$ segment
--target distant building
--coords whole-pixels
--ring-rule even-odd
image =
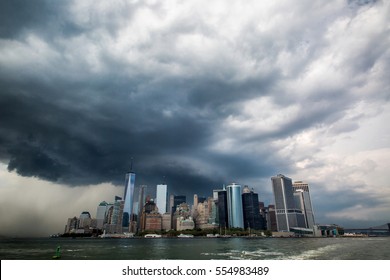
[[[79,221],[79,228],[88,228],[92,225],[91,224],[92,219],[90,213],[88,211],[84,211],[80,214]]]
[[[163,214],[167,212],[167,202],[168,196],[167,185],[165,184],[158,184],[156,190],[156,202],[159,214]]]
[[[194,212],[195,215],[194,216],[195,223],[197,228],[200,228],[209,223],[210,212],[209,209],[209,201],[204,201],[202,202],[197,204],[197,207]]]
[[[184,202],[176,206],[176,210],[173,215],[172,220],[173,229],[175,230],[179,230],[177,227],[178,224],[179,226],[178,220],[188,220],[190,217],[193,224],[194,223],[192,217],[191,218],[191,213],[189,205],[186,203]],[[194,228],[193,226],[192,228]]]
[[[125,181],[124,201],[123,216],[122,220],[123,224],[122,224],[125,229],[129,230],[131,225],[131,219],[133,216],[133,207],[134,193],[135,179],[135,175],[136,174],[131,171],[126,174]]]
[[[186,203],[186,196],[184,195],[174,195],[173,197],[173,201],[172,212],[174,213],[176,211],[176,207],[179,205],[183,203]]]
[[[123,231],[122,226],[123,222],[122,218],[123,218],[124,201],[122,200],[117,200],[112,204],[108,204],[109,208],[108,206],[105,222],[106,221],[103,228],[108,233],[122,233]]]
[[[74,218],[68,218],[67,225],[66,225],[64,233],[75,233],[76,231],[79,227],[79,219],[76,217],[72,217]]]
[[[227,194],[226,190],[222,190],[218,191],[218,221],[221,228],[228,228],[229,226],[228,216],[227,199]]]
[[[232,183],[226,187],[227,199],[228,220],[228,224],[229,228],[244,228],[243,215],[242,203],[241,192],[241,185],[235,184],[237,183]]]
[[[196,194],[194,194],[193,203],[193,212],[195,212],[197,208],[198,204],[198,195]]]
[[[174,203],[174,195],[171,194],[170,196],[169,203],[169,212],[172,214],[174,210],[173,211]]]
[[[296,208],[294,199],[292,183],[291,179],[281,174],[279,174],[271,178],[273,190],[275,201],[276,214],[277,226],[278,231],[290,231],[290,227],[303,227],[302,224],[304,224],[304,217],[302,211]]]
[[[245,186],[243,190],[242,197],[243,212],[244,226],[245,229],[249,228],[251,229],[260,230],[264,229],[265,224],[263,220],[263,218],[260,214],[259,202],[258,198],[258,194],[253,192],[253,190],[250,190],[248,186]]]
[[[141,231],[141,219],[143,208],[146,202],[146,196],[147,186],[145,185],[141,185],[140,187],[139,185],[138,198],[138,202],[137,221],[137,231]]]
[[[269,205],[266,210],[267,230],[269,230],[275,232],[277,231],[277,226],[276,215],[275,206],[273,205]]]
[[[97,210],[96,216],[97,224],[97,228],[99,229],[103,229],[104,224],[106,221],[106,216],[108,208],[108,203],[105,201],[103,201],[98,205]]]
[[[146,222],[147,214],[156,214],[158,213],[156,204],[155,203],[153,200],[150,200],[146,202],[143,208],[140,220],[140,230],[142,231],[146,230]]]
[[[293,187],[295,203],[297,208],[301,210],[304,215],[304,227],[308,228],[312,228],[315,224],[313,209],[310,196],[309,187],[308,183],[306,183],[301,181],[297,181],[293,183]]]
[[[161,231],[162,229],[162,215],[159,213],[145,213],[145,226],[144,230],[147,231]]]
[[[222,188],[224,189],[214,189],[213,192],[213,202],[214,202],[212,210],[212,215],[211,220],[212,218],[214,223],[219,225],[220,224],[219,219],[219,206],[218,202],[219,198],[218,199],[218,194],[220,191],[224,191],[226,189]]]
[[[166,213],[162,215],[162,230],[168,231],[172,229],[172,222],[171,215],[170,213]]]
[[[187,230],[191,230],[195,228],[195,224],[191,216],[187,217],[189,218],[182,217],[178,217],[176,220],[176,230],[179,231]]]

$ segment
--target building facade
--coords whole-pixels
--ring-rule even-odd
[[[246,186],[245,186],[243,190],[242,197],[243,212],[244,226],[245,229],[251,229],[260,230],[265,229],[265,224],[263,220],[263,218],[260,214],[260,212],[258,194],[251,190]]]
[[[218,205],[217,203],[218,209],[218,222],[221,228],[227,228],[229,227],[228,218],[227,198],[227,194],[226,190],[219,190],[218,193]]]
[[[312,228],[315,224],[314,213],[310,196],[309,187],[308,183],[306,183],[301,181],[297,181],[293,183],[293,187],[294,195],[296,206],[298,208],[301,210],[304,216],[304,224],[306,228]]]
[[[304,219],[302,211],[296,208],[295,203],[293,192],[292,182],[291,178],[285,176],[281,174],[279,174],[271,178],[273,191],[275,200],[275,207],[277,226],[277,231],[290,231],[290,228],[295,227],[302,227],[302,223]]]
[[[226,187],[227,199],[228,220],[228,224],[229,228],[244,228],[243,213],[242,201],[241,194],[241,185],[235,184],[237,183],[232,183]]]
[[[129,171],[126,175],[125,181],[124,202],[123,215],[122,222],[123,227],[128,229],[129,231],[131,224],[131,219],[133,216],[133,205],[134,195],[135,177],[135,173]]]
[[[167,204],[168,196],[167,185],[165,184],[158,184],[156,190],[156,202],[158,210],[159,213],[162,214],[167,213]]]

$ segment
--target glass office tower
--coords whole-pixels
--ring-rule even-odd
[[[135,183],[135,173],[131,172],[130,172],[126,174],[125,186],[124,197],[124,201],[123,218],[122,223],[123,227],[129,227],[130,225],[130,220],[132,216],[133,212],[134,189]]]
[[[260,210],[259,203],[258,194],[253,192],[253,190],[249,190],[249,189],[246,185],[243,190],[242,197],[243,210],[244,228],[246,229],[248,228],[258,230],[265,229],[265,224],[263,218],[260,214]]]
[[[226,187],[227,197],[228,220],[229,228],[244,228],[243,215],[243,211],[241,193],[241,185],[240,185],[233,183]]]
[[[227,195],[226,190],[220,190],[217,192],[218,202],[218,221],[221,228],[225,228],[229,227],[228,220],[227,200]]]

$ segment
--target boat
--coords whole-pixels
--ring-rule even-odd
[[[181,238],[192,238],[195,236],[191,234],[181,234],[176,237]]]
[[[134,238],[134,233],[124,232],[126,233],[106,233],[106,231],[104,231],[102,235],[99,235],[100,238]]]
[[[155,234],[147,234],[143,237],[146,238],[161,238],[162,236],[163,235]]]

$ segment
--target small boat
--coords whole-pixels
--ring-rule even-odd
[[[158,234],[147,234],[143,237],[146,238],[161,238],[162,236]]]
[[[181,234],[176,237],[181,238],[192,238],[195,236],[191,234]]]

